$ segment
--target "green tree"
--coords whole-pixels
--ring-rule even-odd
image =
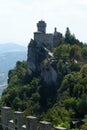
[[[62,59],[64,61],[68,60],[69,56],[70,46],[68,45],[63,44],[65,45],[61,45],[54,49],[54,55],[55,59],[60,60]]]
[[[82,41],[81,43],[78,39],[76,39],[74,34],[72,35],[69,28],[67,26],[65,34],[65,43],[68,44],[72,45],[76,44],[80,46],[81,48],[83,45]]]
[[[81,127],[82,130],[87,130],[87,115],[85,115],[84,119],[84,123]]]
[[[66,64],[62,61],[64,60],[59,60],[58,64],[57,65],[57,70],[58,80],[59,84],[60,84],[63,78],[67,73],[67,71]]]
[[[83,77],[86,77],[87,75],[87,64],[86,64],[82,66],[81,71],[80,71]]]
[[[82,55],[85,59],[87,56],[87,46],[86,46],[82,48]]]
[[[81,98],[78,99],[77,106],[77,111],[78,115],[76,116],[80,117],[84,118],[82,117],[85,117],[83,116],[87,114],[87,94],[83,94],[82,93]]]
[[[82,60],[81,48],[77,45],[76,44],[72,46],[70,52],[70,59],[79,61]]]
[[[72,35],[69,28],[67,26],[65,34],[65,43],[67,43],[71,45],[75,44],[77,40],[76,40],[74,35]]]

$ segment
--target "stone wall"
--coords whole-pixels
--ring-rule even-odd
[[[46,34],[41,32],[35,32],[34,35],[34,39],[37,43],[41,44],[47,48],[47,49],[52,50],[53,48],[53,34],[48,34],[50,33]]]
[[[2,107],[1,112],[1,121],[0,130],[52,130],[50,129],[54,130],[52,129],[57,130],[67,130],[66,128],[60,127],[52,128],[52,126],[51,122],[41,121],[39,122],[37,118],[38,117],[30,116],[24,117],[24,116],[23,112],[19,112],[19,111],[12,112],[11,108],[9,107]]]

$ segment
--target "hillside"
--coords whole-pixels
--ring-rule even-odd
[[[8,72],[9,70],[14,68],[16,64],[17,61],[21,61],[26,60],[27,56],[26,58],[27,52],[26,54],[27,50],[26,47],[19,45],[11,43],[7,44],[9,43],[5,44],[0,44],[0,95],[1,95],[3,90],[7,85]]]
[[[25,115],[32,115],[37,116],[41,120],[45,120],[50,121],[52,122],[54,126],[62,126],[67,128],[68,130],[76,128],[84,130],[86,130],[87,123],[85,119],[87,120],[87,83],[87,45],[81,42],[72,35],[68,27],[67,29],[64,36],[59,40],[57,42],[55,46],[52,51],[48,50],[49,49],[43,46],[45,45],[38,45],[33,39],[30,43],[28,47],[28,62],[24,61],[22,62],[18,61],[16,64],[15,68],[9,71],[8,76],[8,86],[3,92],[1,100],[1,106],[6,105],[11,107],[15,110],[19,110],[24,111]],[[53,76],[56,72],[56,80],[55,81]],[[49,80],[49,78],[51,79],[53,80]],[[72,123],[75,122],[75,124]]]
[[[14,52],[17,51],[15,52],[20,51],[26,51],[28,49],[26,47],[15,43],[2,43],[4,44],[0,44],[0,53],[13,52]]]

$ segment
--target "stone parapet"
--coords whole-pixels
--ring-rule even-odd
[[[55,130],[68,130],[66,128],[62,127],[55,127]]]
[[[38,122],[38,121],[37,117],[31,116],[24,117],[24,116],[23,112],[15,111],[13,114],[11,108],[9,107],[2,107],[1,112],[1,125],[2,129],[0,129],[1,130],[51,130],[51,129],[53,130],[51,123],[52,122],[42,121]],[[65,128],[61,127],[58,127],[54,128],[54,130],[68,130]]]
[[[44,121],[40,121],[40,130],[51,130],[51,123],[49,122]]]

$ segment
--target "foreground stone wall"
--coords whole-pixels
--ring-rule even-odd
[[[9,107],[2,107],[1,112],[1,117],[0,130],[39,130],[37,129],[42,130],[51,130],[52,128],[51,122],[41,121],[39,123],[37,117],[31,116],[24,117],[24,116],[23,112],[19,112],[19,111],[12,112],[11,108]],[[57,128],[54,128],[54,130],[68,130],[65,128],[59,127],[55,127]]]

